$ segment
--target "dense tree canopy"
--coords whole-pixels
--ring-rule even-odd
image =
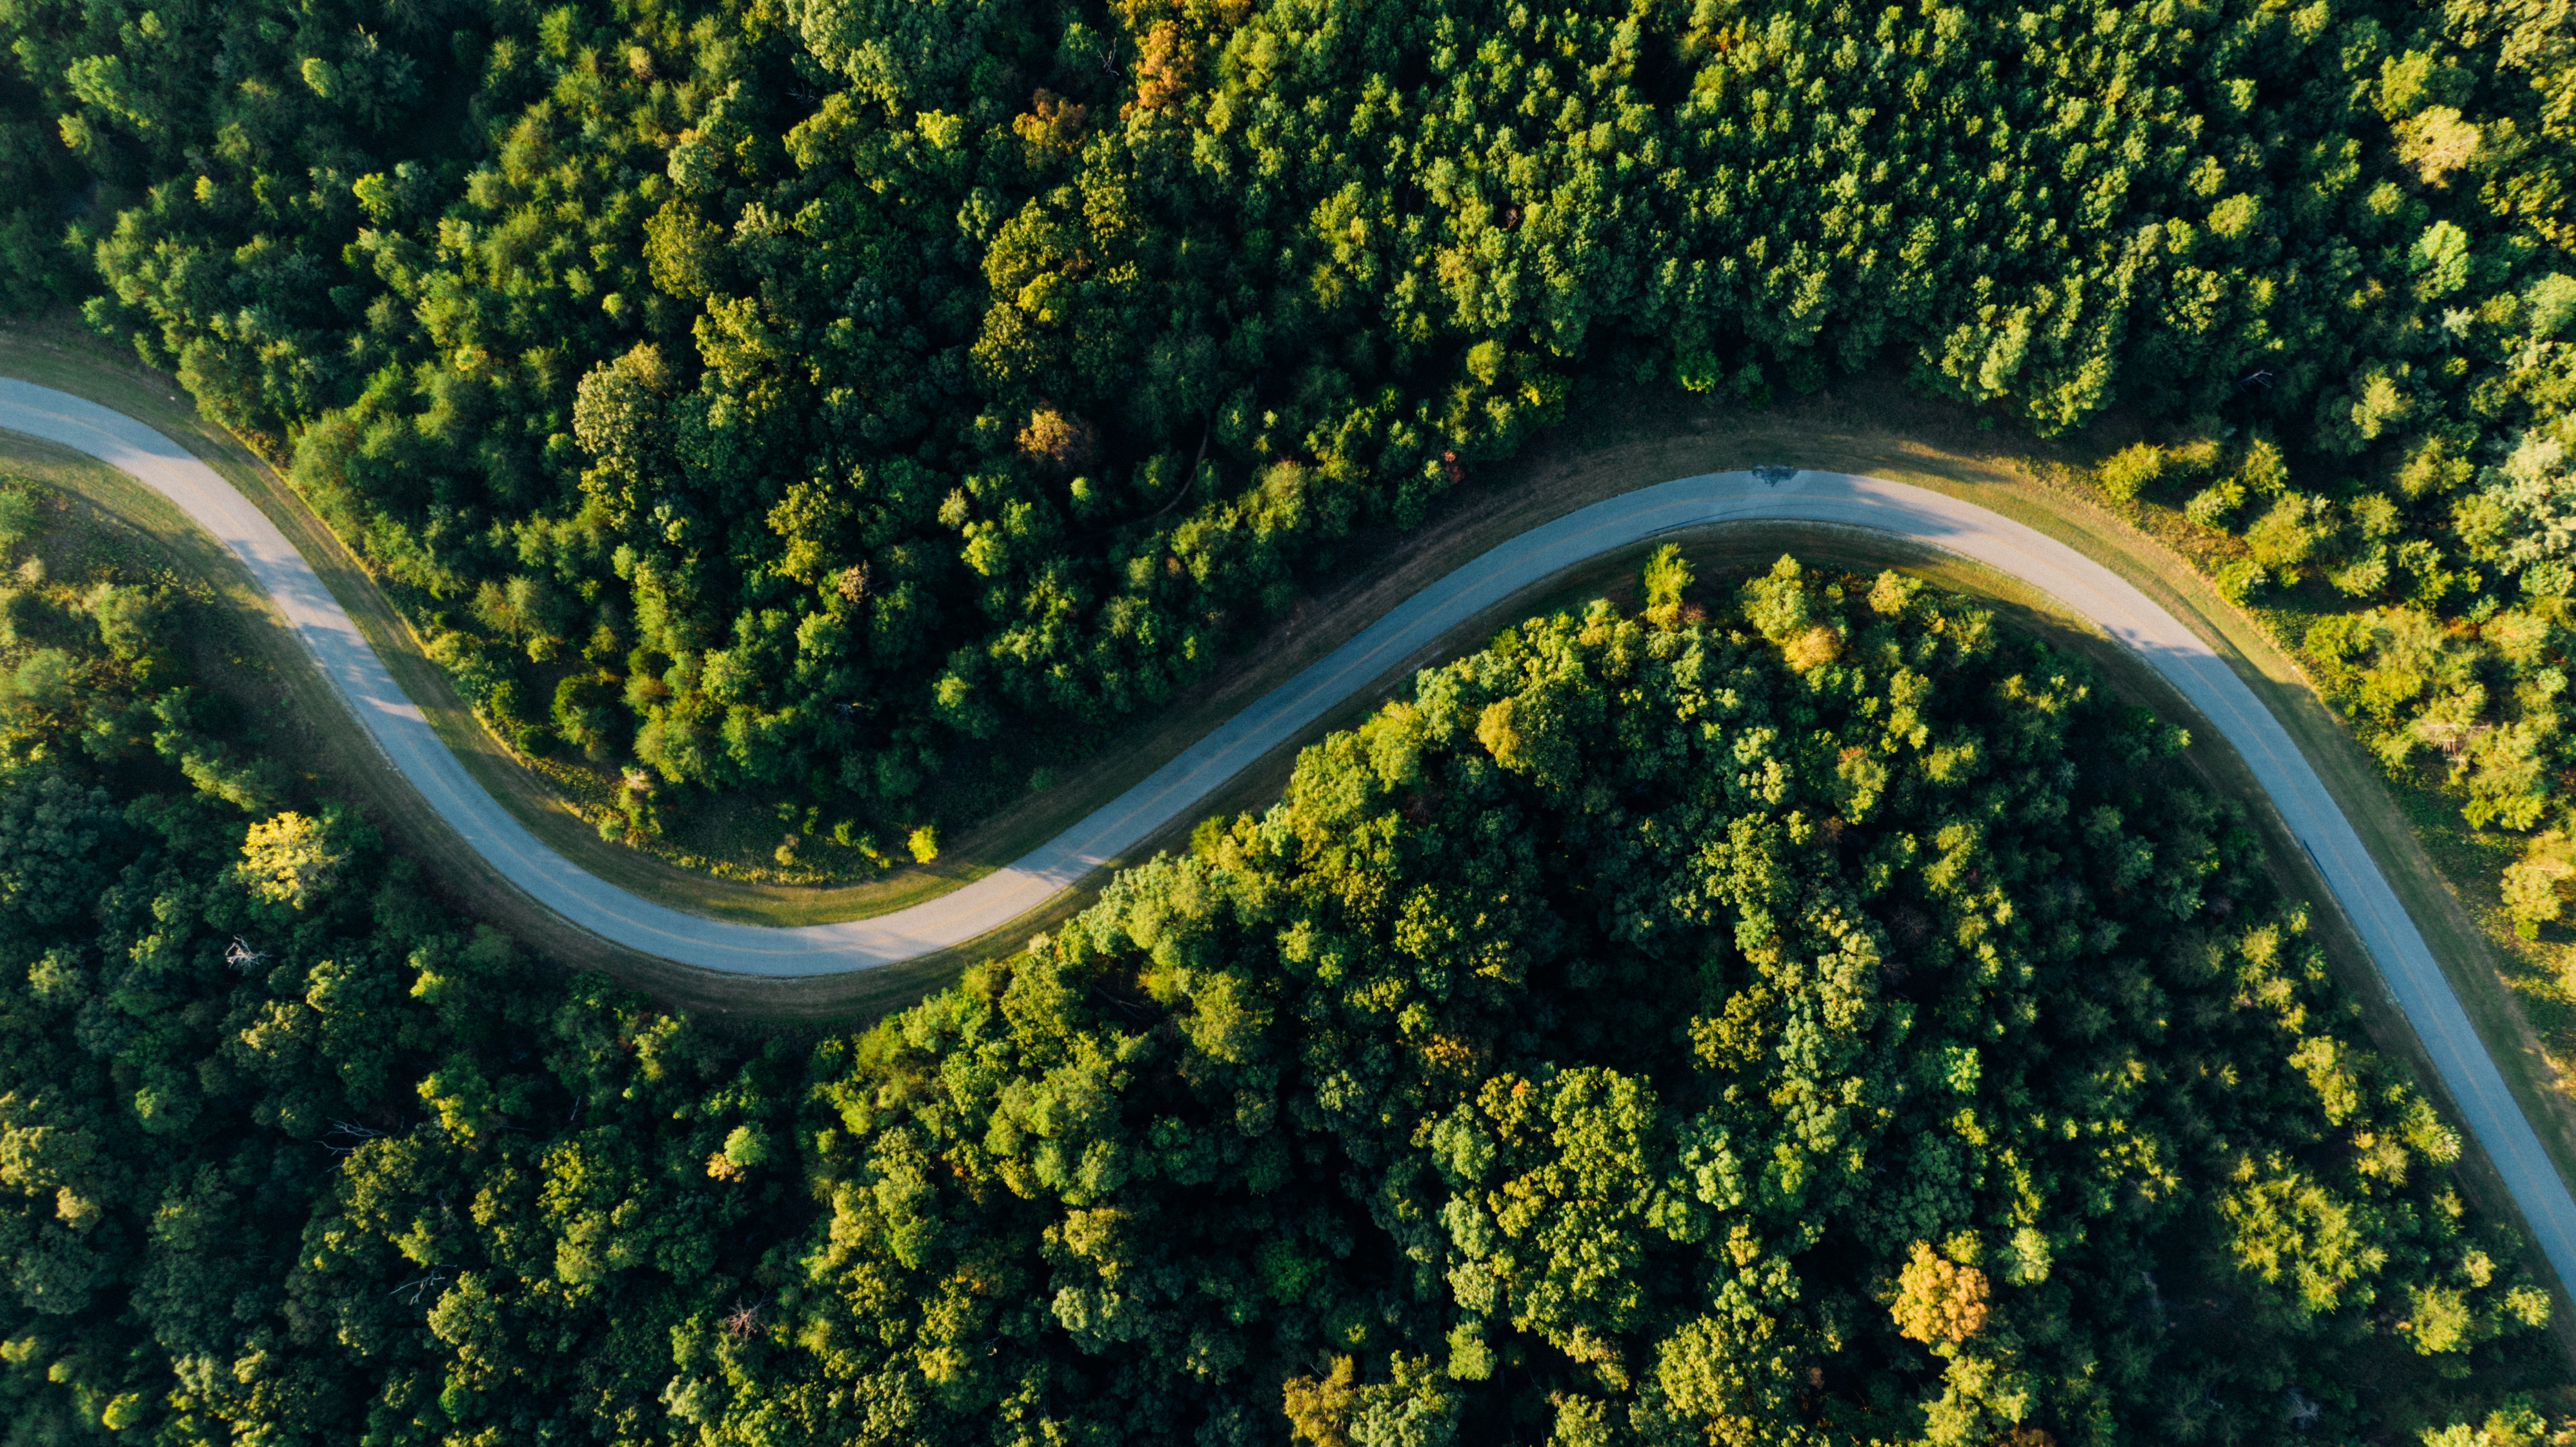
[[[1695,592],[1675,559],[1650,569],[1646,617],[1595,608],[1526,624],[1303,757],[1284,801],[1121,878],[1075,923],[862,1035],[724,1037],[595,980],[554,977],[453,913],[357,819],[299,786],[189,670],[187,600],[106,571],[25,562],[42,497],[0,489],[0,532],[21,543],[0,621],[0,1441],[325,1444],[1149,1442],[1314,1444],[2229,1441],[2313,1428],[2316,1439],[2532,1443],[2567,1406],[2519,1246],[2452,1186],[2458,1138],[2362,1039],[2295,902],[2270,896],[2248,827],[2175,770],[2176,731],[2104,699],[2081,667],[1902,577],[1830,578],[1786,562],[1740,589]]]
[[[0,493],[0,1440],[345,1443],[1192,1440],[1254,1443],[2234,1440],[2286,1431],[2505,1446],[2547,1431],[2546,1298],[2449,1180],[2458,1138],[2361,1038],[2294,901],[2272,898],[2244,821],[2178,773],[2174,735],[1957,598],[1784,566],[1734,592],[1694,594],[1674,559],[1648,572],[1647,608],[1534,621],[1305,756],[1285,800],[1122,878],[1076,923],[866,1034],[743,1040],[522,958],[270,757],[228,696],[190,676],[183,598],[111,569],[46,573],[38,492]],[[386,580],[456,681],[513,743],[673,786],[773,793],[813,848],[881,860],[1183,687],[1371,527],[1399,526],[1604,380],[1767,397],[1878,363],[2031,433],[2146,427],[2099,480],[2215,530],[2228,591],[2291,616],[2320,675],[2394,767],[2440,756],[2475,823],[2536,835],[2507,897],[2536,926],[2576,891],[2575,755],[2558,722],[2575,580],[2568,14],[2542,2],[2062,5],[1087,0],[0,1],[0,306],[76,303],[271,454]],[[659,827],[640,785],[611,832]]]
[[[1189,680],[1365,526],[1409,523],[1466,469],[1509,451],[1581,384],[1636,377],[1760,398],[1882,360],[2014,424],[2053,434],[2126,407],[2174,430],[2174,457],[2132,458],[2125,485],[2179,485],[2207,522],[2251,529],[2245,588],[2325,580],[2366,602],[2319,653],[2415,658],[2410,632],[2524,610],[2475,697],[2399,661],[2372,696],[2424,679],[2399,712],[2476,729],[2479,817],[2527,829],[2554,818],[2564,746],[2551,729],[2565,437],[2569,26],[2554,5],[2364,3],[1858,7],[1807,0],[1548,5],[1359,0],[1035,0],[919,5],[859,0],[427,0],[382,7],[11,0],[0,245],[14,298],[89,294],[88,316],[175,370],[214,414],[294,458],[297,481],[383,572],[465,691],[523,748],[585,750],[613,773],[777,794],[821,855],[881,857],[916,824],[973,812]]]

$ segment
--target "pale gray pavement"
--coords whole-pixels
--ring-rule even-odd
[[[538,902],[596,934],[637,951],[710,970],[777,977],[831,973],[902,961],[967,941],[1012,922],[1197,806],[1235,775],[1450,631],[1545,579],[1602,554],[1682,530],[1740,521],[1847,525],[1899,536],[1972,559],[2029,583],[2130,647],[2176,687],[2241,755],[2354,924],[2473,1132],[2499,1170],[2560,1278],[2576,1290],[2576,1206],[2404,908],[2305,758],[2241,679],[2199,637],[2110,570],[2037,531],[1953,497],[1883,480],[1820,472],[1731,472],[1680,479],[1608,499],[1511,539],[1435,583],[1210,734],[1111,803],[1012,865],[944,896],[880,918],[798,927],[765,927],[704,919],[640,899],[594,877],[546,847],[466,774],[284,534],[219,475],[175,443],[128,417],[60,392],[0,377],[0,427],[65,445],[126,471],[171,500],[241,559],[395,766],[469,844]]]

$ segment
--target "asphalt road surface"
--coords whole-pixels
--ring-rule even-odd
[[[1765,469],[1682,478],[1594,504],[1504,543],[1431,585],[1108,804],[1012,865],[933,900],[878,918],[796,927],[766,927],[705,919],[638,898],[594,877],[546,847],[463,771],[308,564],[264,514],[186,449],[130,418],[64,393],[0,377],[0,427],[67,446],[127,472],[172,501],[241,559],[389,759],[468,843],[535,900],[591,932],[637,951],[709,970],[774,977],[833,973],[898,962],[964,942],[1010,923],[1198,806],[1236,774],[1460,625],[1563,570],[1664,534],[1736,521],[1843,525],[1881,531],[1978,561],[2037,588],[2135,651],[2177,688],[2241,755],[2352,921],[2479,1142],[2495,1163],[2561,1280],[2576,1290],[2576,1207],[2416,928],[2308,762],[2240,678],[2195,634],[2110,570],[2035,530],[1952,497],[1892,482],[1834,473]]]

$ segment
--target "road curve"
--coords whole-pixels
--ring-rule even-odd
[[[1735,522],[1789,522],[1870,528],[1964,556],[2020,579],[2101,626],[2175,686],[2242,756],[2349,916],[2466,1120],[2501,1173],[2561,1280],[2576,1290],[2576,1207],[2416,928],[2308,762],[2243,681],[2200,638],[2111,570],[2035,530],[1953,497],[1893,482],[1834,473],[1769,469],[1682,478],[1597,503],[1507,541],[1423,590],[1116,799],[1014,864],[938,898],[880,918],[798,927],[767,927],[711,920],[642,900],[592,876],[546,847],[463,771],[305,560],[271,521],[209,467],[168,438],[121,414],[58,391],[0,377],[0,427],[67,446],[125,471],[173,502],[241,559],[390,760],[445,819],[506,878],[566,919],[630,949],[709,970],[774,977],[843,972],[910,959],[975,938],[1022,916],[1202,802],[1231,777],[1445,634],[1552,574],[1663,534]]]

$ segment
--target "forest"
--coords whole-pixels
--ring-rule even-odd
[[[0,7],[0,294],[21,311],[76,306],[270,455],[366,559],[486,721],[528,759],[634,783],[602,832],[641,840],[714,795],[773,802],[809,868],[869,871],[926,828],[981,818],[1209,672],[1300,596],[1602,386],[1665,385],[1764,402],[1888,369],[2016,434],[2103,447],[2105,490],[2163,501],[2228,538],[2222,587],[2293,612],[2315,664],[2393,768],[2438,770],[2474,823],[2534,840],[2510,887],[2528,924],[2576,890],[2576,756],[2559,724],[2576,514],[2567,411],[2576,289],[2563,210],[2576,68],[2563,6],[2486,0],[2009,7],[1685,0],[1553,5],[1396,0],[580,0],[547,8],[517,0],[9,0]]]
[[[1605,603],[1524,623],[1302,755],[1284,797],[1118,879],[1072,923],[866,1030],[731,1032],[526,956],[289,767],[209,662],[204,599],[77,542],[64,496],[18,482],[0,492],[0,1438],[9,1447],[129,1440],[171,1444],[825,1443],[1593,1444],[2363,1441],[2525,1447],[2576,1432],[2542,1270],[2453,1177],[2462,1141],[2362,1032],[2302,902],[2274,892],[2250,823],[2181,767],[2182,731],[2110,696],[2079,662],[1916,580],[1778,565],[1731,585],[1659,555],[1633,615]]]
[[[522,1443],[2012,1444],[2330,1440],[2520,1447],[2576,1434],[2541,1271],[2454,1172],[2461,1140],[2367,1036],[2304,903],[2276,891],[2251,822],[2183,767],[2183,735],[1962,597],[1800,566],[1702,584],[1659,557],[1631,614],[1606,604],[1523,623],[1302,756],[1283,799],[1118,878],[1084,915],[869,1029],[740,1031],[551,964],[486,926],[289,760],[207,649],[206,600],[63,542],[66,498],[10,481],[0,510],[0,1443]],[[1993,6],[1395,0],[0,0],[0,308],[80,316],[261,451],[360,554],[482,717],[525,758],[642,781],[605,833],[646,837],[699,799],[776,802],[807,853],[869,870],[1082,758],[1602,388],[1680,388],[1754,407],[1885,372],[2206,531],[2223,591],[2277,618],[2389,768],[2439,776],[2471,824],[2528,840],[2505,897],[2535,931],[2576,897],[2576,751],[2560,715],[2576,581],[2576,268],[2566,256],[2576,21],[2556,0]]]

